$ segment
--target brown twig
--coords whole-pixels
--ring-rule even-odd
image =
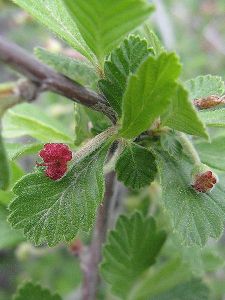
[[[96,224],[94,230],[91,244],[86,255],[83,260],[82,265],[84,276],[82,291],[82,300],[92,300],[96,299],[100,280],[99,274],[99,270],[98,270],[101,259],[102,244],[104,243],[107,231],[110,213],[114,213],[111,211],[112,205],[112,201],[114,188],[115,178],[115,173],[111,172],[106,175],[106,190],[103,204],[99,208],[97,216]]]
[[[104,97],[97,93],[84,87],[68,78],[63,75],[56,72],[52,69],[39,61],[34,57],[23,49],[17,45],[11,42],[7,41],[2,37],[0,35],[0,60],[4,63],[10,66],[30,80],[34,84],[36,85],[37,91],[36,95],[44,91],[50,91],[54,92],[74,101],[82,104],[88,107],[103,113],[114,123],[116,122],[116,117],[114,112],[109,106],[105,100]]]

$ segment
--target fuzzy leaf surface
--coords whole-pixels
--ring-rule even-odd
[[[178,84],[176,92],[172,98],[172,102],[170,107],[167,113],[163,116],[162,120],[162,124],[174,129],[188,134],[195,135],[208,138],[208,135],[205,128],[204,124],[198,115],[198,113],[192,103],[188,97],[188,92],[184,89],[182,85]]]
[[[204,122],[206,126],[211,127],[225,127],[225,108],[220,108],[222,109],[210,110],[200,111],[199,114],[202,121],[203,122]]]
[[[118,178],[121,181],[127,186],[133,189],[137,190],[144,186],[149,185],[154,180],[157,171],[156,166],[155,159],[151,152],[147,150],[147,149],[136,144],[132,143],[132,144],[127,145],[125,149],[120,156],[116,164],[116,170]]]
[[[24,103],[13,108],[8,110],[3,119],[3,136],[10,138],[18,137],[22,136],[27,135],[31,136],[43,142],[56,142],[73,143],[73,137],[68,134],[68,130],[61,125],[61,123],[45,114],[38,106],[32,104]]]
[[[144,22],[152,11],[154,6],[148,4],[146,0],[113,0],[115,1],[107,0],[91,0],[87,1],[79,0],[64,0],[85,41],[89,47],[99,59],[101,66],[106,55],[110,53],[112,49],[116,47],[126,35]]]
[[[176,138],[176,136],[174,132],[167,132],[169,133],[161,134],[160,139],[161,145],[164,151],[167,151],[171,156],[175,158],[179,158],[181,156],[182,150],[182,146],[180,142]]]
[[[138,36],[131,35],[123,41],[119,48],[118,48],[112,52],[109,59],[105,62],[104,66],[104,70],[105,78],[99,81],[99,86],[100,90],[105,96],[107,100],[117,113],[121,117],[122,109],[122,98],[125,91],[127,82],[129,75],[135,72],[142,61],[147,58],[150,53],[150,49],[148,48],[146,40],[142,39]]]
[[[112,291],[117,295],[123,299],[127,299],[128,294],[134,283],[150,266],[154,264],[157,256],[166,238],[165,233],[157,230],[153,218],[144,218],[138,211],[130,217],[124,216],[119,217],[115,229],[109,233],[106,244],[103,250],[103,261],[101,266],[101,270],[103,277],[112,287]]]
[[[169,107],[173,93],[175,92],[176,86],[176,80],[179,75],[181,67],[177,57],[174,53],[163,53],[156,58],[148,57],[140,66],[135,74],[130,76],[125,94],[124,93],[122,108],[122,127],[120,131],[121,136],[125,138],[133,138],[149,128],[155,119],[165,112],[165,110]]]
[[[196,143],[196,145],[195,146],[200,156],[202,162],[212,167],[220,170],[225,171],[225,160],[223,159],[225,151],[225,136],[223,135],[217,137],[210,142],[212,143],[202,142]]]
[[[192,99],[203,98],[212,95],[218,95],[218,96],[222,95],[225,91],[225,86],[223,81],[221,77],[217,76],[207,75],[203,76],[199,76],[186,82],[185,85],[189,92],[191,100]]]
[[[76,235],[79,229],[86,231],[90,230],[94,221],[97,208],[103,199],[104,191],[104,182],[103,167],[106,157],[109,145],[107,144],[101,148],[74,164],[67,174],[60,181],[54,181],[49,178],[42,172],[38,172],[26,175],[16,184],[13,190],[16,197],[10,205],[10,212],[9,221],[14,228],[23,229],[25,236],[36,244],[41,244],[46,241],[49,246],[53,246],[60,242],[72,240]]]
[[[92,53],[84,41],[79,31],[75,22],[68,12],[66,8],[63,0],[13,0],[13,1],[41,23],[48,28],[67,43],[72,47],[87,57],[90,61],[94,62],[95,60],[94,54]]]
[[[59,72],[66,76],[82,85],[92,87],[97,80],[98,76],[97,77],[96,71],[92,64],[91,64],[87,61],[79,59],[74,59],[68,56],[64,55],[60,53],[53,53],[46,50],[42,48],[35,48],[34,52],[38,59],[47,64]]]
[[[191,186],[192,181],[191,176],[193,165],[188,162],[184,157],[179,160],[175,160],[167,154],[169,153],[156,151],[156,159],[161,180],[162,190],[162,196],[164,205],[171,219],[171,223],[174,230],[180,237],[180,239],[188,246],[195,245],[204,246],[207,241],[210,237],[215,238],[219,238],[223,230],[225,217],[225,197],[224,186],[217,184],[211,192],[205,193],[197,193]]]
[[[13,300],[41,300],[39,299],[48,300],[62,300],[62,298],[58,295],[54,294],[54,296],[48,289],[44,288],[37,284],[35,284],[31,282],[26,282],[20,287],[15,295],[14,294]]]

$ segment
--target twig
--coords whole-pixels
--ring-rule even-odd
[[[106,190],[103,204],[99,208],[95,228],[93,234],[92,241],[87,254],[84,258],[82,265],[84,276],[82,291],[83,297],[82,295],[82,300],[92,300],[96,299],[99,285],[100,281],[99,272],[99,263],[101,259],[102,244],[104,243],[108,226],[109,218],[111,213],[112,205],[111,201],[113,197],[114,186],[115,180],[115,172],[111,172],[106,175]]]
[[[44,64],[38,61],[37,59],[20,47],[13,43],[5,40],[1,35],[0,37],[0,60],[4,63],[10,66],[20,73],[22,74],[35,84],[37,89],[37,94],[46,91],[50,91],[54,92],[74,101],[82,104],[88,107],[103,113],[114,123],[116,122],[116,117],[114,112],[109,106],[105,100],[104,97],[97,93],[84,87],[61,74],[58,73]]]

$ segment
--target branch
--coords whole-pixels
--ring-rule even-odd
[[[111,172],[106,175],[106,190],[103,204],[99,207],[97,217],[95,228],[93,234],[92,241],[88,251],[87,256],[85,255],[82,260],[82,265],[84,276],[82,291],[82,300],[89,300],[96,299],[100,281],[99,272],[99,264],[101,260],[101,256],[102,246],[105,240],[108,227],[109,218],[112,213],[112,202],[115,180],[115,172]]]
[[[10,66],[20,73],[27,77],[30,81],[36,85],[37,90],[36,94],[40,93],[44,91],[51,91],[61,95],[69,99],[84,105],[95,110],[99,111],[103,113],[114,123],[116,122],[116,117],[114,112],[109,106],[103,97],[95,92],[88,89],[75,82],[61,74],[58,73],[46,65],[37,60],[34,56],[30,54],[20,47],[13,43],[5,40],[1,35],[0,37],[0,60],[4,63]]]

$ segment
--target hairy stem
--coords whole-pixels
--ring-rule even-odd
[[[36,94],[40,93],[44,91],[51,91],[64,96],[69,99],[82,104],[88,107],[103,113],[114,123],[116,122],[116,117],[114,112],[109,106],[103,97],[95,92],[84,87],[61,74],[57,73],[46,65],[37,60],[37,59],[15,44],[6,40],[0,36],[0,61],[10,66],[29,79],[32,83],[36,85]]]
[[[196,150],[193,145],[189,138],[183,133],[180,133],[179,135],[179,139],[182,145],[184,150],[190,158],[192,160],[193,164],[198,165],[202,162],[201,161],[197,151]]]
[[[108,226],[109,222],[110,216],[113,212],[112,211],[113,206],[112,203],[114,187],[115,179],[115,172],[111,172],[106,175],[106,189],[103,204],[99,207],[97,216],[96,223],[93,233],[92,240],[87,256],[82,264],[83,271],[84,275],[82,291],[82,300],[92,300],[97,299],[97,294],[100,283],[99,270],[99,264],[101,260],[101,256],[102,246],[105,240]]]

